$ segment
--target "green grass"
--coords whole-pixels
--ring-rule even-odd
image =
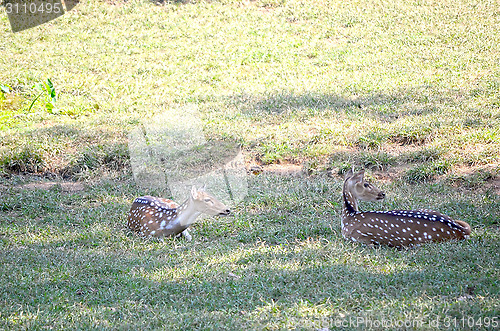
[[[6,14],[0,15],[0,85],[10,89],[0,92],[0,295],[0,329],[303,329],[336,328],[340,322],[365,316],[368,320],[415,321],[414,329],[433,329],[432,321],[456,321],[457,326],[443,329],[487,329],[487,318],[500,318],[499,250],[500,89],[500,13],[495,2],[443,1],[358,2],[265,0],[249,1],[176,1],[159,5],[144,1],[111,4],[105,1],[87,0],[53,22],[12,35]],[[249,178],[249,196],[233,207],[234,215],[223,219],[208,218],[194,225],[194,242],[180,240],[148,241],[133,237],[125,227],[127,211],[134,196],[161,193],[141,189],[133,182],[127,135],[141,124],[153,122],[164,111],[196,105],[207,144],[191,146],[188,157],[173,165],[193,175],[197,167],[226,158],[228,151],[240,145],[248,162],[266,165],[295,163],[304,166],[303,175],[287,176],[265,172]],[[427,245],[413,250],[373,249],[344,241],[340,235],[341,174],[353,166],[368,168],[368,174],[388,195],[383,203],[362,205],[363,209],[431,208],[469,222],[474,230],[470,241]],[[56,102],[45,93],[33,103],[40,92],[34,86],[49,80],[55,85]],[[483,325],[468,326],[470,320]]]
[[[483,196],[453,191],[447,186],[418,185],[408,189],[391,187],[390,196],[383,207],[406,206],[410,208],[427,205],[446,211],[453,217],[465,216],[475,230],[472,239],[466,242],[429,245],[414,250],[372,249],[343,241],[339,230],[341,182],[320,176],[312,178],[261,175],[251,178],[252,193],[243,204],[234,208],[234,217],[205,220],[195,225],[195,241],[169,240],[165,242],[147,241],[132,236],[124,227],[124,215],[132,198],[139,193],[132,181],[101,181],[86,185],[82,192],[62,192],[60,188],[26,190],[18,183],[3,191],[2,216],[2,325],[6,328],[181,328],[185,329],[292,328],[318,328],[325,323],[330,325],[344,316],[358,317],[364,314],[375,320],[388,319],[420,321],[425,326],[438,318],[471,316],[475,319],[498,316],[498,246],[497,215],[491,212],[500,208],[500,201],[490,194]]]

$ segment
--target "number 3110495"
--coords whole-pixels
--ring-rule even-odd
[[[58,14],[63,12],[62,6],[61,2],[52,4],[53,3],[42,2],[39,4],[33,3],[27,3],[25,2],[21,4],[17,3],[11,4],[13,3],[6,3],[5,6],[7,14],[28,14],[45,13],[49,14],[53,13]]]

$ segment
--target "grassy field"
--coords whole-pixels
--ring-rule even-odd
[[[300,330],[335,329],[417,330],[494,329],[500,328],[500,176],[500,8],[495,1],[302,1],[272,0],[151,3],[147,1],[84,1],[55,21],[13,35],[3,8],[0,15],[0,306],[0,329],[215,329],[296,329]],[[262,166],[264,172],[248,174],[248,196],[230,208],[235,212],[228,218],[206,218],[193,226],[193,240],[146,241],[133,235],[126,229],[126,215],[134,196],[167,193],[141,187],[133,180],[128,136],[133,130],[154,122],[166,111],[194,106],[198,110],[204,144],[192,146],[186,162],[201,168],[208,156],[240,145],[248,167]],[[367,247],[344,241],[340,234],[342,173],[351,166],[368,169],[368,176],[388,194],[384,202],[361,204],[362,209],[431,208],[468,222],[474,231],[469,241],[432,244],[409,250]]]

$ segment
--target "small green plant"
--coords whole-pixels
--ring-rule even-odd
[[[55,104],[57,100],[55,88],[53,84],[49,78],[47,81],[42,83],[37,83],[33,86],[39,93],[33,100],[28,108],[28,113],[32,109],[37,100],[43,95],[45,94],[44,103],[45,107],[49,113],[55,113]]]

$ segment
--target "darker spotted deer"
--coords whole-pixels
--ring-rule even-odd
[[[375,211],[363,212],[358,210],[358,200],[371,201],[377,201],[385,198],[385,193],[364,180],[364,170],[354,174],[351,170],[346,174],[343,190],[342,235],[347,239],[367,244],[384,244],[395,247],[413,246],[428,242],[435,242],[455,239],[460,240],[468,238],[471,232],[471,227],[466,222],[455,220],[438,212],[427,210],[411,210]]]
[[[180,206],[172,200],[148,196],[136,198],[133,203],[128,215],[128,225],[131,230],[144,237],[166,237],[171,236],[184,235],[189,242],[192,238],[188,231],[188,227],[193,223],[199,215],[203,213],[214,216],[225,216],[230,214],[230,210],[222,203],[202,189],[198,190],[193,185],[189,198]]]

